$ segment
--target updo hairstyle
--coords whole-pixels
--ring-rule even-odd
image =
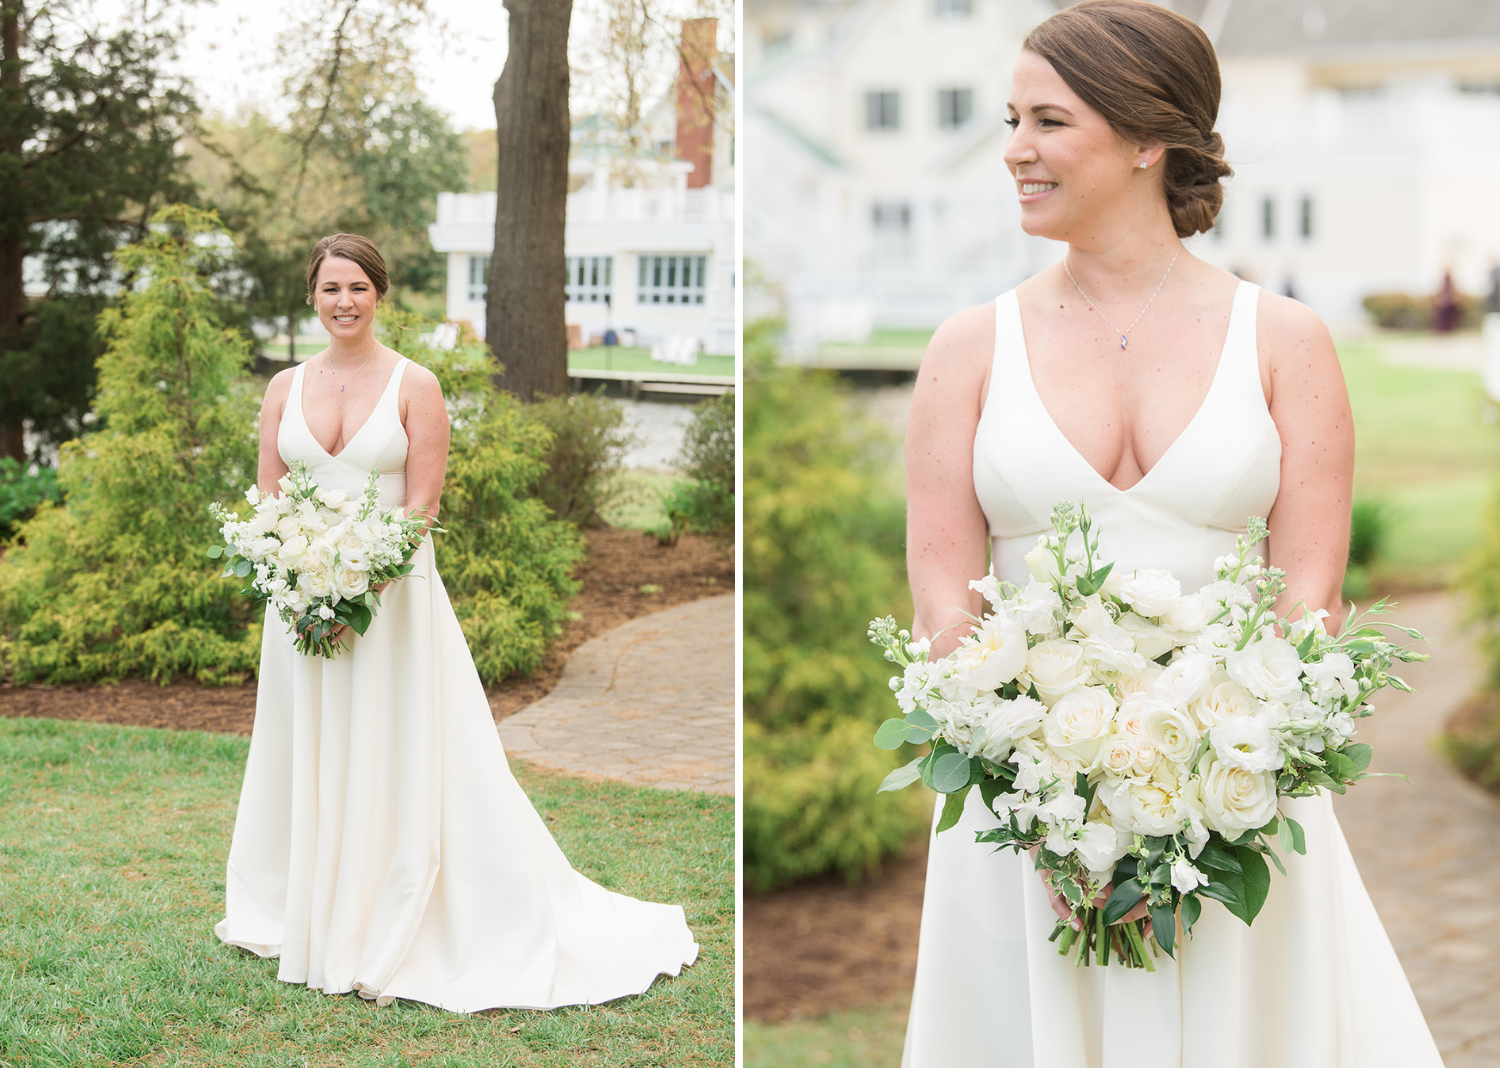
[[[386,264],[381,254],[374,244],[365,237],[353,234],[340,233],[327,236],[318,241],[311,253],[306,274],[307,304],[312,305],[319,271],[324,260],[329,257],[343,258],[355,263],[361,268],[374,286],[379,300],[383,299],[389,287],[389,277]]]
[[[1184,238],[1211,228],[1224,200],[1220,180],[1234,173],[1223,158],[1223,139],[1213,130],[1222,93],[1217,59],[1207,36],[1189,19],[1144,0],[1087,0],[1049,17],[1028,35],[1022,47],[1048,61],[1065,83],[1128,143],[1165,145],[1165,195],[1177,235]]]

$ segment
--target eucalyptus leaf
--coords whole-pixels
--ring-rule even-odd
[[[937,826],[937,832],[941,833],[957,824],[962,815],[965,803],[970,787],[966,785],[957,791],[947,794],[941,816]]]
[[[212,559],[221,558],[224,554],[224,548],[217,545],[210,545],[207,550],[207,556]]]
[[[932,773],[932,788],[939,793],[950,794],[970,785],[971,775],[970,758],[951,748],[934,761]]]
[[[887,750],[895,750],[905,743],[908,737],[909,727],[904,719],[891,718],[884,721],[877,730],[874,737],[874,744],[879,748]]]
[[[910,726],[934,730],[939,726],[938,721],[923,709],[917,708],[905,716],[905,722]]]
[[[1349,759],[1360,772],[1367,771],[1373,755],[1373,747],[1365,743],[1352,743],[1344,746],[1341,751],[1342,755]]]
[[[876,792],[886,792],[899,790],[920,780],[921,774],[919,766],[924,758],[919,756],[902,767],[892,770],[883,780]]]
[[[241,559],[235,566],[234,571],[235,575],[242,578],[247,577],[254,569],[250,561]]]

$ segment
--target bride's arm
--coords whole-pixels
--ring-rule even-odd
[[[1287,591],[1277,603],[1277,612],[1284,614],[1304,599],[1309,610],[1326,609],[1330,614],[1329,629],[1336,631],[1342,608],[1341,592],[1348,551],[1354,456],[1353,420],[1343,375],[1329,332],[1318,316],[1302,304],[1284,297],[1261,293],[1257,325],[1259,343],[1269,374],[1269,408],[1283,444],[1278,494],[1270,516],[1269,563],[1286,571]]]
[[[401,413],[409,443],[406,465],[407,495],[405,506],[407,515],[424,514],[431,521],[436,520],[449,451],[450,435],[449,418],[437,378],[430,370],[411,363],[403,376],[400,389]]]
[[[262,493],[279,494],[278,481],[287,474],[289,469],[281,457],[277,442],[279,426],[296,368],[289,368],[276,374],[268,385],[264,396],[259,422],[257,487]]]
[[[984,305],[954,315],[933,334],[917,377],[907,427],[905,454],[907,494],[907,564],[914,605],[913,636],[933,638],[932,657],[946,656],[967,632],[965,613],[978,616],[983,604],[980,595],[968,588],[969,581],[982,577],[987,567],[987,525],[975,493],[972,474],[974,440],[994,345],[994,306]]]

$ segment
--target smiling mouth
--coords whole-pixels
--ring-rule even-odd
[[[1057,187],[1059,183],[1053,182],[1026,182],[1024,181],[1020,183],[1020,191],[1022,195],[1034,195],[1046,192]]]
[[[352,323],[358,319],[358,315],[335,315],[333,318],[335,322],[346,323]]]

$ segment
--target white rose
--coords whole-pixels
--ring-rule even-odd
[[[1147,735],[1135,736],[1134,757],[1130,769],[1130,774],[1139,777],[1150,777],[1157,769],[1161,760],[1160,752],[1155,742]]]
[[[1202,736],[1187,711],[1169,707],[1160,706],[1147,712],[1144,718],[1145,733],[1165,759],[1177,764],[1186,764],[1196,753]]]
[[[1181,586],[1168,570],[1138,569],[1132,577],[1120,585],[1120,597],[1139,614],[1146,617],[1159,617],[1165,612],[1170,604],[1182,595]]]
[[[1155,660],[1178,645],[1177,641],[1168,631],[1135,613],[1131,612],[1121,616],[1117,624],[1133,639],[1136,651],[1149,660]]]
[[[1143,656],[1133,651],[1133,643],[1121,628],[1112,624],[1096,635],[1083,638],[1080,643],[1085,661],[1094,675],[1102,681],[1111,682],[1125,678],[1135,678],[1144,671],[1148,662]]]
[[[1174,834],[1180,827],[1174,796],[1153,782],[1141,783],[1124,780],[1112,789],[1101,786],[1099,793],[1117,826],[1136,834],[1151,836]]]
[[[353,599],[365,593],[369,587],[369,577],[367,572],[342,563],[333,570],[333,582],[336,593],[343,599]]]
[[[1083,659],[1083,652],[1080,646],[1073,642],[1058,639],[1041,642],[1031,648],[1026,659],[1026,673],[1044,702],[1051,706],[1062,696],[1083,683],[1089,674],[1089,668]]]
[[[1090,636],[1097,634],[1106,627],[1114,625],[1114,619],[1097,594],[1086,599],[1070,616],[1072,627],[1079,634],[1071,635],[1076,641],[1079,635]]]
[[[1229,678],[1262,699],[1289,701],[1301,694],[1300,680],[1302,665],[1293,646],[1284,640],[1276,637],[1263,637],[1242,650],[1232,651],[1225,655],[1225,665]]]
[[[1256,711],[1256,702],[1244,688],[1233,682],[1222,682],[1207,691],[1190,706],[1199,728],[1206,730],[1229,719],[1253,715]]]
[[[1209,738],[1216,756],[1223,764],[1253,772],[1278,770],[1284,765],[1284,758],[1277,740],[1265,724],[1252,717],[1234,717],[1213,727],[1209,732]]]
[[[1123,778],[1133,773],[1133,766],[1136,760],[1136,735],[1125,733],[1117,733],[1110,741],[1106,749],[1101,766],[1105,774],[1112,778]]]
[[[1134,695],[1150,695],[1154,693],[1155,681],[1164,670],[1160,665],[1147,661],[1142,671],[1135,675],[1115,680],[1115,687],[1123,701]]]
[[[1043,721],[1044,737],[1051,748],[1082,765],[1085,770],[1095,767],[1102,756],[1110,734],[1116,707],[1113,697],[1105,689],[1080,686],[1059,698]]]
[[[319,491],[316,495],[318,502],[325,507],[331,509],[338,509],[348,500],[348,496],[344,491],[336,489],[325,489]]]
[[[302,559],[308,548],[308,542],[305,536],[298,534],[283,540],[276,557],[278,564],[286,570],[299,570],[302,565]]]
[[[1017,622],[1005,615],[996,615],[989,618],[959,645],[951,657],[961,680],[978,690],[992,691],[1013,680],[1027,662],[1028,651],[1025,631]]]
[[[332,571],[336,554],[336,550],[332,543],[324,538],[315,538],[308,546],[303,558],[303,567],[314,569]]]
[[[1200,766],[1199,780],[1206,824],[1231,840],[1246,831],[1263,827],[1276,812],[1277,804],[1276,776],[1272,771],[1253,772],[1221,762],[1212,748],[1205,756]]]
[[[298,590],[310,599],[315,600],[332,595],[334,591],[333,577],[331,568],[311,568],[300,572],[298,576]]]
[[[1184,708],[1197,699],[1208,689],[1214,673],[1215,664],[1212,658],[1196,652],[1187,652],[1166,667],[1155,683],[1155,694],[1167,703],[1175,707]]]
[[[1171,885],[1180,893],[1186,894],[1199,887],[1207,884],[1208,880],[1188,859],[1179,856],[1171,865]]]
[[[297,514],[293,512],[285,515],[279,516],[273,525],[277,536],[284,542],[288,541],[302,533],[302,524]]]

